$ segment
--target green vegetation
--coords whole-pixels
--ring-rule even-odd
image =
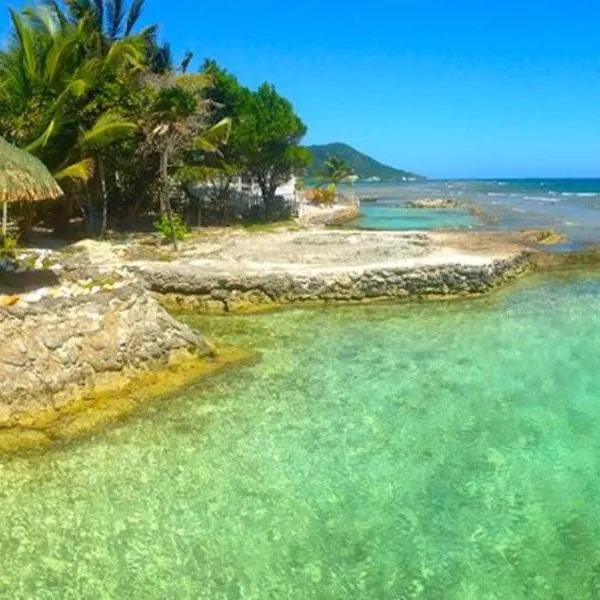
[[[335,186],[348,180],[355,175],[354,170],[348,165],[344,159],[330,156],[325,160],[323,169],[320,176],[328,182]]]
[[[163,215],[160,219],[155,221],[153,225],[155,228],[162,236],[165,241],[170,241],[175,240],[180,241],[184,240],[188,232],[188,228],[179,215],[172,215],[170,219],[167,215]]]
[[[62,234],[70,232],[74,218],[84,214],[88,232],[103,236],[109,227],[126,227],[157,214],[172,222],[177,214],[185,221],[189,217],[194,199],[191,191],[197,184],[211,182],[210,189],[223,190],[219,182],[226,180],[225,192],[235,177],[251,178],[259,184],[262,195],[261,217],[264,221],[279,214],[275,189],[293,174],[307,166],[310,154],[298,145],[307,131],[290,102],[280,96],[272,85],[265,83],[256,90],[246,88],[213,61],[207,61],[201,73],[188,74],[193,57],[190,52],[176,65],[167,44],[159,45],[156,26],[138,28],[144,0],[121,1],[113,0],[71,0],[65,3],[43,2],[19,11],[11,10],[12,29],[0,53],[0,137],[39,158],[63,188],[65,198],[53,204],[22,204],[10,215],[17,218],[24,236],[35,224],[43,224]],[[223,210],[225,220],[240,219],[239,211]],[[222,193],[222,204],[228,204],[231,195]]]
[[[12,237],[6,235],[0,234],[0,260],[5,260],[12,261],[16,258],[17,244],[17,240]]]
[[[312,164],[308,171],[308,178],[318,178],[325,168],[326,160],[334,158],[343,161],[354,173],[361,180],[375,177],[383,181],[400,181],[404,178],[424,179],[423,177],[410,172],[387,166],[343,143],[332,143],[332,144],[308,146],[307,150],[311,153],[313,160]]]

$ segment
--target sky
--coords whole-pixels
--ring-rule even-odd
[[[204,57],[212,57],[252,88],[267,80],[291,100],[309,129],[307,143],[345,142],[383,162],[431,177],[600,177],[600,1],[504,0],[436,0],[351,2],[304,0],[204,2],[197,0],[146,0],[144,23],[160,23],[161,38],[170,42],[177,56],[191,49],[199,67]],[[8,29],[6,14],[0,14],[0,33]]]

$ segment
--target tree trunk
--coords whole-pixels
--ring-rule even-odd
[[[176,253],[178,250],[178,245],[174,227],[173,216],[170,199],[168,175],[168,149],[164,148],[161,154],[161,162],[160,169],[162,181],[161,200],[161,214],[167,216],[170,228],[172,243]]]
[[[101,157],[97,157],[96,163],[101,195],[102,207],[101,219],[100,236],[101,238],[105,237],[108,226],[108,196],[103,161]]]
[[[7,234],[8,212],[8,203],[4,201],[2,208],[2,234],[3,238],[6,238]]]
[[[269,218],[273,216],[275,205],[275,194],[277,187],[273,182],[267,179],[259,179],[258,181],[262,196],[266,215]]]
[[[167,216],[168,210],[167,206],[169,197],[168,180],[168,149],[164,148],[160,154],[160,172],[161,182],[160,205],[160,209],[161,217]]]
[[[89,189],[88,184],[84,184],[83,188],[85,199],[85,211],[84,211],[86,219],[86,229],[88,233],[92,238],[98,235],[98,229],[96,225],[95,212],[94,206],[91,198]]]

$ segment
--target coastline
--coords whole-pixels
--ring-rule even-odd
[[[531,268],[531,249],[511,237],[492,235],[409,232],[373,232],[336,230],[290,232],[264,235],[259,239],[241,236],[219,246],[213,243],[209,248],[198,246],[183,259],[176,262],[139,262],[132,267],[150,291],[171,311],[210,313],[252,312],[299,304],[352,303],[462,297],[485,294],[506,282],[523,275]]]
[[[0,392],[0,451],[26,450],[76,438],[125,417],[153,398],[162,397],[225,368],[258,359],[253,353],[233,348],[217,349],[197,332],[166,313],[222,314],[270,311],[284,307],[443,300],[483,296],[540,267],[540,261],[531,245],[515,235],[467,232],[370,232],[312,228],[303,230],[205,236],[185,244],[176,260],[134,261],[121,258],[110,243],[86,244],[92,267],[110,262],[112,270],[126,274],[130,281],[123,287],[75,298],[44,298],[41,302],[0,308],[1,375],[8,383]]]
[[[3,383],[0,390],[0,451],[23,450],[73,438],[121,418],[149,399],[174,391],[207,375],[236,364],[254,359],[252,354],[238,349],[216,347],[195,331],[173,318],[138,284],[130,284],[116,289],[68,298],[44,298],[39,301],[0,308],[0,379]]]

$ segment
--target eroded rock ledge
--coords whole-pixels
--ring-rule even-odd
[[[169,316],[140,284],[132,284],[114,290],[70,298],[48,298],[32,304],[22,304],[0,309],[0,428],[18,424],[23,416],[44,409],[59,411],[77,398],[89,396],[101,387],[117,391],[124,388],[139,372],[163,368],[174,361],[201,357],[210,358],[213,354],[211,348],[198,334]]]
[[[293,303],[354,302],[432,297],[445,297],[484,294],[500,284],[525,273],[530,268],[530,255],[524,251],[504,258],[467,261],[463,263],[417,264],[396,267],[392,266],[329,270],[320,269],[269,273],[256,272],[220,274],[203,269],[197,265],[152,263],[139,267],[139,273],[148,288],[159,295],[167,308],[208,312],[239,312]]]

